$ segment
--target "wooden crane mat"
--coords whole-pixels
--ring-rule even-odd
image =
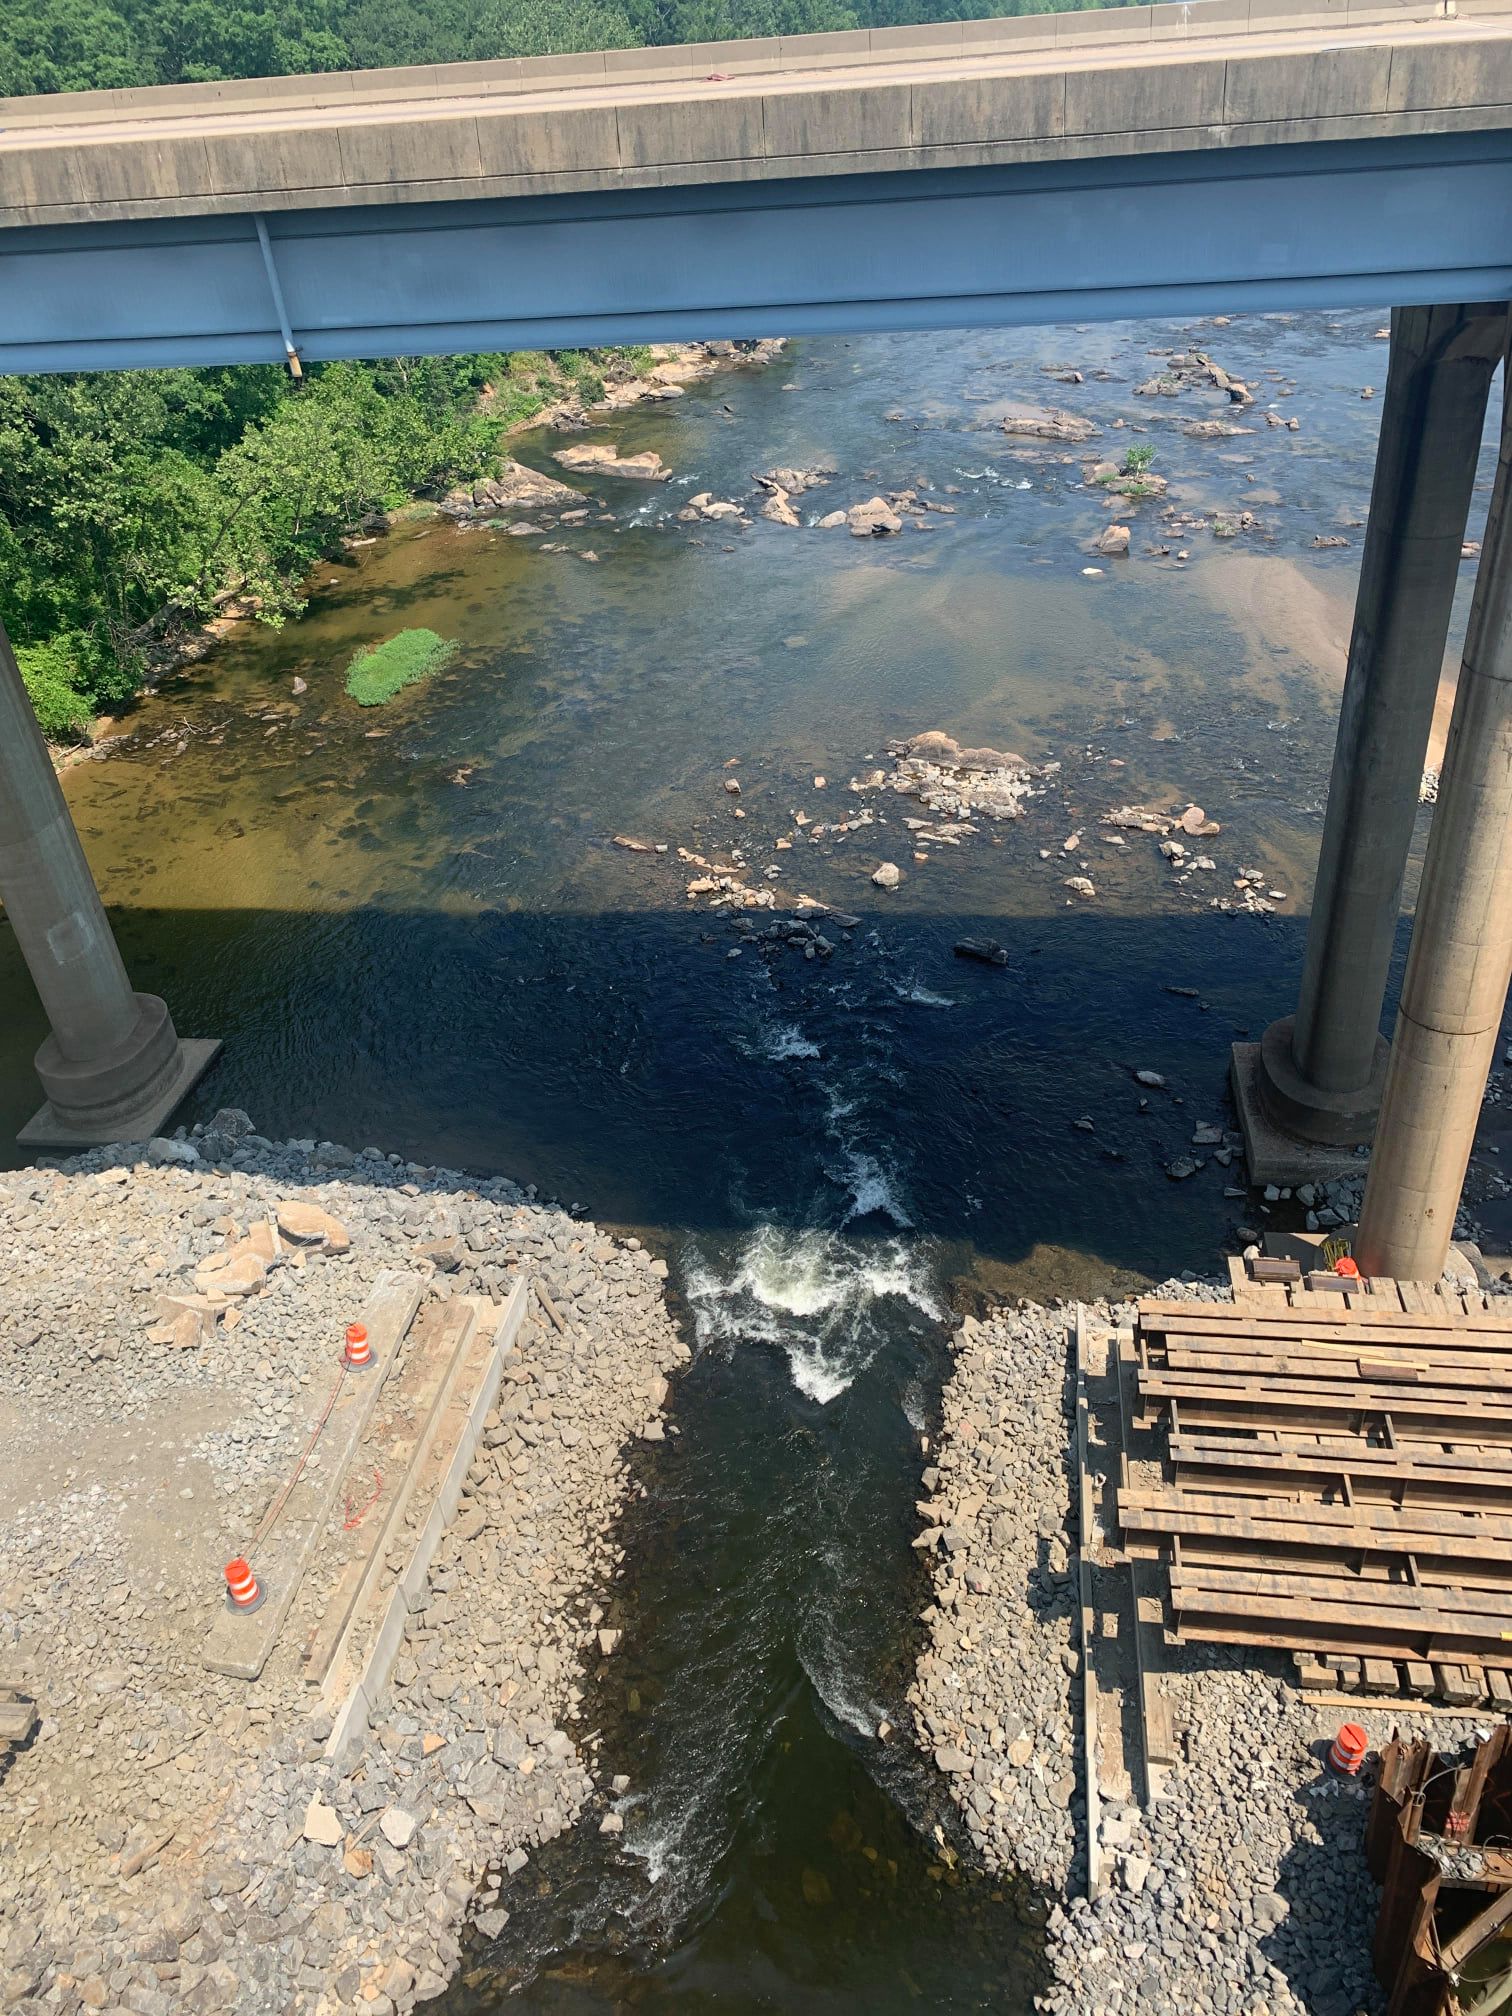
[[[1512,1708],[1512,1301],[1384,1282],[1315,1289],[1297,1268],[1296,1280],[1249,1282],[1233,1303],[1142,1300],[1133,1348],[1140,1426],[1164,1428],[1162,1475],[1127,1473],[1117,1504],[1126,1551],[1167,1566],[1171,1642],[1203,1641],[1290,1650],[1313,1685],[1441,1695],[1459,1704]]]

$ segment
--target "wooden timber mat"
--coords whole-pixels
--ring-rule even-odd
[[[1233,1302],[1141,1301],[1133,1343],[1140,1425],[1156,1428],[1164,1460],[1128,1471],[1117,1497],[1123,1544],[1130,1555],[1164,1564],[1170,1641],[1232,1644],[1292,1652],[1303,1686],[1390,1695],[1437,1696],[1458,1706],[1512,1710],[1512,1299],[1385,1281],[1338,1283],[1260,1261],[1260,1280],[1236,1261]]]

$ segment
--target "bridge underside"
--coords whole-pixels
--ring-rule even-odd
[[[0,373],[283,361],[290,342],[304,360],[677,340],[1505,299],[1512,290],[1512,133],[1505,131],[1188,152],[1120,159],[581,194],[12,229],[0,241]]]

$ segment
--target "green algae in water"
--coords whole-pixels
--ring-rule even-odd
[[[348,695],[365,707],[381,705],[392,699],[400,690],[434,673],[454,655],[457,645],[425,627],[402,632],[371,650],[360,652],[350,663],[345,684]]]

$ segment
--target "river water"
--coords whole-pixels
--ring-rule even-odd
[[[241,1103],[267,1133],[380,1144],[428,1162],[514,1175],[658,1246],[698,1355],[675,1394],[669,1443],[644,1457],[611,1614],[627,1635],[590,1700],[606,1767],[630,1776],[623,1837],[568,1836],[510,1887],[504,1939],[474,1948],[447,2011],[538,2010],[1028,2010],[1037,1982],[1039,1899],[959,1867],[947,1801],[900,1740],[916,1615],[927,1599],[912,1502],[946,1364],[946,1313],[988,1295],[1088,1296],[1213,1264],[1247,1202],[1215,1161],[1180,1184],[1163,1173],[1201,1121],[1225,1118],[1228,1046],[1293,1001],[1379,412],[1381,315],[814,341],[616,419],[602,437],[663,454],[670,485],[599,484],[612,518],[540,540],[415,522],[318,570],[309,615],[281,633],[248,630],[138,708],[116,754],[72,770],[67,789],[137,984],[168,996],[182,1032],[222,1035],[226,1054],[187,1117]],[[887,822],[812,843],[793,815],[828,826],[861,809],[847,785],[899,738],[932,728],[1057,765],[1021,818],[914,861],[902,798],[871,799]],[[806,517],[923,479],[955,512],[886,542],[773,526],[682,525],[674,515],[695,491],[754,504],[752,473],[785,463],[841,472],[801,502]],[[688,898],[676,847],[750,866],[861,918],[829,961],[753,951]],[[1082,483],[1082,454],[1004,436],[1001,411],[1018,401],[1064,406],[1099,423],[1098,454],[1150,441],[1168,497],[1115,513]],[[444,672],[374,713],[346,700],[341,677],[355,648],[423,623],[461,647]],[[1193,801],[1221,822],[1212,871],[1178,886],[1148,836],[1100,841],[1094,816],[1112,805]],[[8,934],[0,935],[0,1136],[27,1117],[40,1020]],[[1219,392],[1141,398],[1133,388],[1194,341],[1257,391],[1242,437],[1196,440],[1181,425],[1228,414]],[[1208,906],[1247,867],[1281,895],[1272,914],[1228,916]],[[1162,531],[1162,504],[1259,520],[1227,543],[1203,527]],[[1084,548],[1111,515],[1134,526],[1132,559],[1095,561]],[[967,964],[951,948],[968,932],[1004,942],[1007,968]],[[616,832],[669,843],[665,856],[615,849]],[[518,449],[545,468],[560,439],[538,434]],[[869,881],[880,858],[907,875],[891,895]],[[1131,1079],[1143,1067],[1169,1081],[1149,1099]],[[1063,886],[1085,860],[1095,900]]]

